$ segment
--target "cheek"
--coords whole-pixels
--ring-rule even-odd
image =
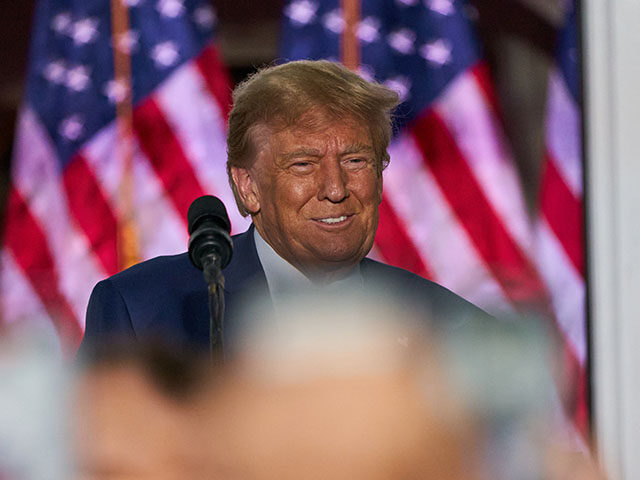
[[[310,200],[314,199],[317,191],[312,177],[299,177],[294,179],[288,178],[278,183],[275,199],[279,202],[279,205],[286,206],[287,210],[292,211],[297,211],[303,208]]]
[[[380,178],[374,173],[366,173],[353,180],[351,191],[356,193],[363,205],[367,207],[377,207],[380,203],[382,199],[382,183]]]

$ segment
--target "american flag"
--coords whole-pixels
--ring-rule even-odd
[[[94,283],[124,267],[128,261],[187,250],[186,212],[191,200],[205,193],[217,194],[228,206],[234,203],[226,178],[225,120],[230,104],[230,84],[212,41],[217,16],[207,0],[41,0],[36,11],[25,97],[18,119],[3,240],[0,292],[2,322],[36,321],[56,332],[64,349],[72,353],[82,337],[87,302]],[[234,228],[241,230],[247,221],[229,208]]]
[[[282,59],[325,58],[343,61],[366,77],[373,78],[396,90],[403,101],[396,116],[397,133],[390,147],[391,162],[384,175],[384,196],[374,254],[386,262],[403,267],[438,282],[491,313],[498,315],[537,311],[550,318],[564,345],[568,368],[584,377],[585,340],[583,315],[569,319],[557,310],[556,295],[566,293],[551,281],[566,264],[548,262],[546,270],[538,270],[535,231],[526,210],[518,175],[501,126],[501,116],[490,76],[473,29],[474,8],[463,0],[292,0],[286,5],[282,52]],[[548,209],[554,212],[556,199],[548,199]],[[579,236],[574,224],[566,224],[566,228]],[[575,402],[570,408],[573,416],[576,410]],[[582,407],[586,405],[586,397],[581,397]],[[574,250],[577,259],[583,252]],[[579,161],[579,154],[569,160]]]
[[[584,432],[588,423],[587,384],[586,366],[588,353],[587,348],[586,320],[584,227],[583,222],[583,183],[578,33],[575,8],[570,8],[565,25],[561,32],[555,64],[552,68],[549,81],[546,126],[546,145],[539,199],[539,216],[536,227],[537,239],[537,264],[551,294],[553,309],[572,361],[568,366],[573,372],[576,412],[576,421]]]

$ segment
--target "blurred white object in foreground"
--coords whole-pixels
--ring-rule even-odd
[[[12,329],[0,336],[0,478],[10,480],[66,480],[70,477],[67,427],[68,409],[67,395],[69,383],[69,377],[61,359],[59,346],[48,333],[35,329]]]

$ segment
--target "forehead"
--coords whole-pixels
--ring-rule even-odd
[[[301,149],[317,150],[324,152],[328,149],[341,151],[346,150],[372,150],[371,136],[368,128],[360,122],[350,118],[342,119],[319,118],[303,119],[294,125],[278,128],[266,127],[257,135],[258,145],[268,146],[273,154],[284,154]]]

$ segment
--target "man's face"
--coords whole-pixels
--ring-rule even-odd
[[[257,153],[253,165],[248,169],[233,168],[234,180],[259,232],[278,254],[309,276],[339,275],[353,268],[369,251],[373,243],[378,221],[378,208],[382,193],[382,179],[377,170],[370,134],[366,128],[352,120],[336,121],[313,116],[313,126],[296,126],[276,131],[266,127],[256,128],[254,139]]]

